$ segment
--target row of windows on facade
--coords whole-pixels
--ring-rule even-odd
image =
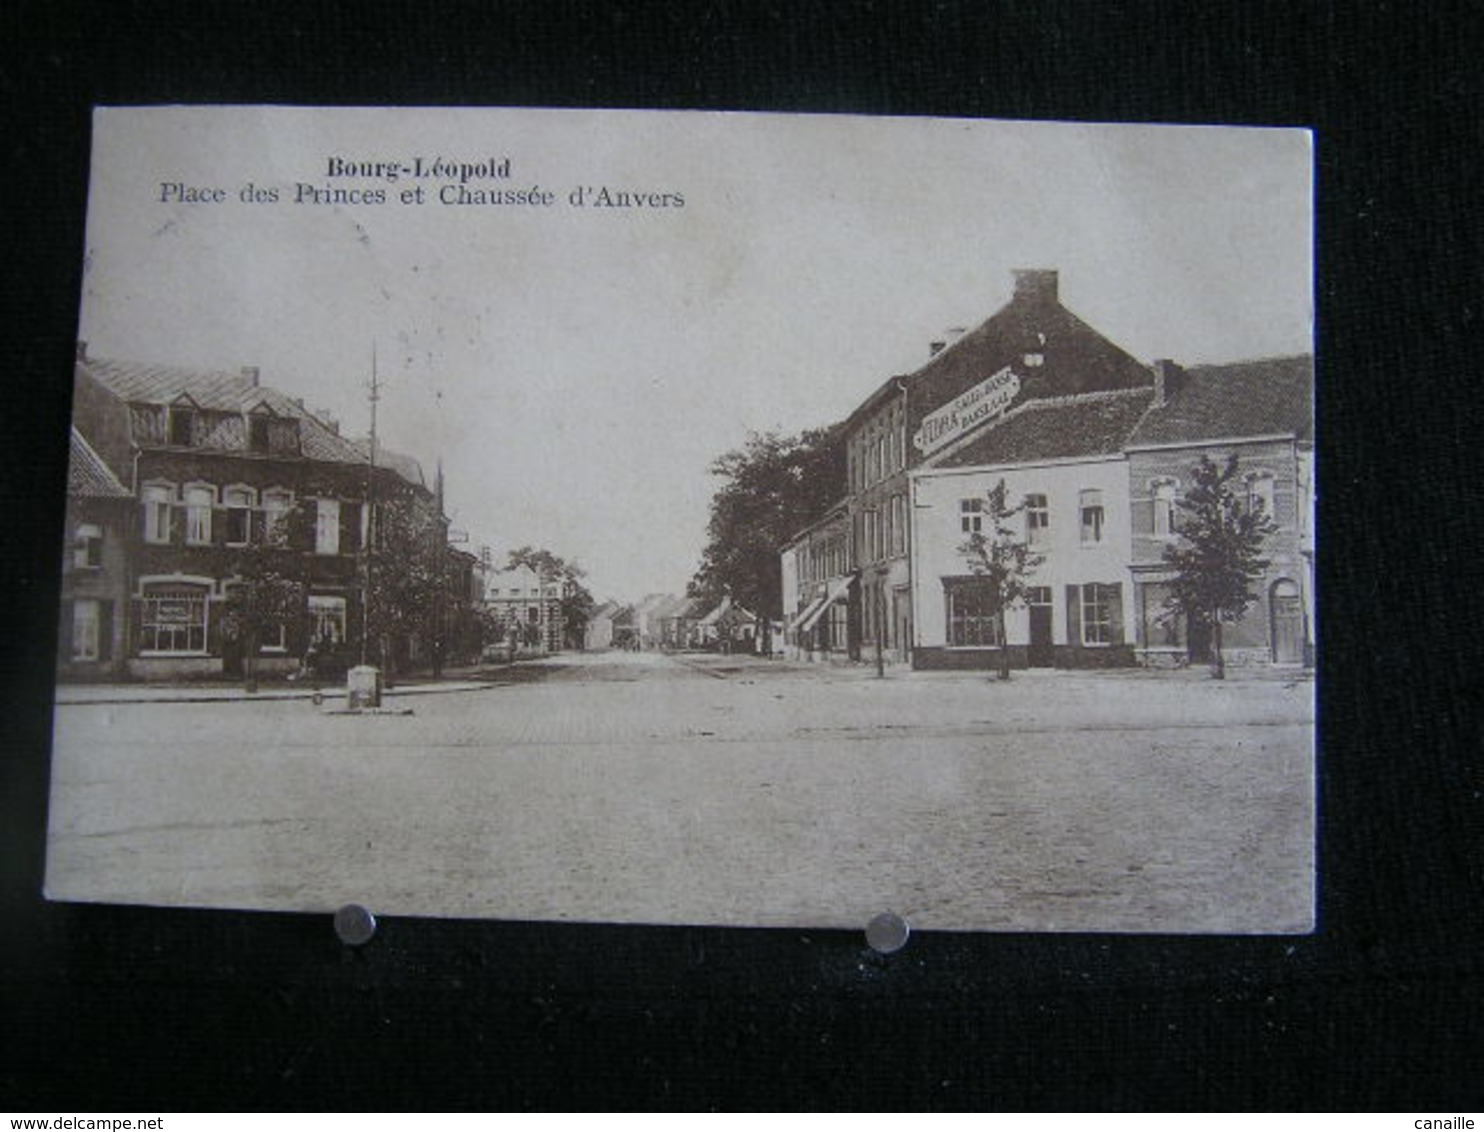
[[[905,494],[891,495],[884,507],[861,510],[855,514],[853,532],[856,546],[861,549],[858,557],[861,562],[874,562],[892,556],[905,554],[907,531]]]
[[[1179,506],[1178,482],[1166,478],[1152,483],[1152,533],[1160,538],[1178,533]],[[1106,518],[1102,493],[1098,488],[1079,491],[1078,508],[1081,542],[1094,545],[1102,541]],[[1023,499],[1025,538],[1030,545],[1044,544],[1049,538],[1050,516],[1048,497],[1041,493],[1027,493]],[[1245,482],[1241,506],[1250,512],[1260,508],[1263,514],[1272,517],[1274,505],[1274,478],[1270,473],[1250,475]],[[962,533],[971,534],[985,533],[986,499],[977,497],[960,500],[960,522]]]
[[[844,575],[849,572],[848,546],[843,534],[804,547],[795,559],[796,578],[801,587],[806,584]]]
[[[943,578],[949,647],[999,647],[1004,643],[1000,635],[999,611],[993,596],[978,577]],[[1122,587],[1120,583],[1087,583],[1066,586],[1068,642],[1092,647],[1123,644]],[[1044,607],[1049,615],[1053,599],[1052,587],[1041,586],[1028,589],[1026,604],[1033,610]]]
[[[206,655],[213,599],[208,584],[173,581],[143,583],[136,603],[136,649],[141,656]],[[103,599],[78,599],[73,602],[71,655],[74,661],[106,661],[112,637],[113,603]],[[347,605],[344,596],[310,594],[306,600],[308,640],[321,647],[342,645],[347,639]],[[285,653],[288,646],[288,623],[280,621],[265,628],[258,645],[265,652]],[[223,587],[223,598],[230,600],[236,584],[228,582]]]
[[[895,406],[851,441],[847,454],[848,474],[851,490],[858,491],[869,485],[881,481],[906,467],[907,455],[900,406]]]
[[[207,447],[231,450],[243,449],[262,454],[292,454],[298,451],[298,422],[292,418],[281,418],[261,410],[246,413],[220,412],[179,405],[167,406],[135,405],[133,411],[142,435],[158,437],[161,442],[175,447]],[[237,425],[244,420],[246,424],[239,433]]]
[[[195,483],[184,485],[177,497],[175,485],[149,482],[141,487],[143,510],[143,538],[146,543],[167,544],[173,541],[177,516],[186,545],[210,546],[216,542],[218,515],[222,522],[221,541],[227,546],[244,546],[261,539],[274,529],[294,506],[294,494],[286,489],[268,489],[259,494],[254,489],[240,486],[227,487],[220,492],[212,485]],[[314,551],[319,554],[356,553],[362,541],[361,504],[322,497],[314,499]]]

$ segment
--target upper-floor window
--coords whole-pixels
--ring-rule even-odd
[[[171,519],[174,490],[170,485],[158,484],[147,484],[142,487],[141,496],[144,512],[144,540],[148,543],[162,544],[170,542],[171,532]]]
[[[254,502],[254,493],[251,488],[229,487],[224,490],[223,499],[225,510],[225,541],[227,545],[238,546],[249,544],[252,539],[252,518]]]
[[[961,532],[969,534],[975,534],[982,533],[983,525],[983,516],[985,499],[977,497],[960,500],[960,514]]]
[[[186,536],[187,545],[209,545],[212,540],[212,520],[215,497],[215,489],[205,485],[189,485],[184,492]]]
[[[891,553],[900,555],[906,552],[906,530],[905,495],[897,494],[891,497],[891,511],[893,518],[893,535],[891,548]]]
[[[1153,499],[1153,534],[1162,537],[1171,536],[1177,532],[1177,502],[1176,485],[1173,481],[1163,480],[1154,482],[1152,495]]]
[[[194,442],[195,423],[197,414],[194,410],[183,406],[171,406],[168,415],[168,444],[180,446],[191,446]]]
[[[275,488],[264,491],[262,495],[263,527],[262,537],[266,540],[286,540],[287,532],[279,528],[293,506],[293,493],[287,489]]]
[[[1027,542],[1032,545],[1041,545],[1047,541],[1049,526],[1049,512],[1047,496],[1039,492],[1025,495],[1025,505]]]
[[[1102,491],[1095,489],[1085,489],[1079,493],[1079,507],[1081,526],[1081,541],[1085,544],[1096,544],[1102,541],[1105,518]]]
[[[1254,513],[1261,509],[1261,513],[1274,520],[1274,476],[1268,472],[1255,472],[1246,476],[1244,508],[1250,513]]]
[[[97,569],[103,565],[103,531],[100,525],[88,523],[79,525],[76,532],[73,555],[73,566],[78,569]]]
[[[263,414],[253,414],[248,417],[248,431],[249,449],[254,452],[268,452],[271,448],[270,418]]]
[[[316,502],[315,553],[323,555],[332,555],[340,553],[340,537],[341,533],[340,514],[340,501],[336,499],[320,498]]]

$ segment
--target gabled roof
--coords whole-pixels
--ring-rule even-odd
[[[131,494],[97,455],[79,431],[75,427],[71,429],[67,488],[69,496],[86,498],[125,499],[131,498]]]
[[[123,400],[136,403],[165,405],[188,400],[201,409],[241,413],[257,403],[265,402],[282,416],[303,417],[307,414],[289,398],[275,390],[256,384],[252,378],[239,372],[188,369],[183,367],[90,357],[80,362],[98,381]]]
[[[1152,401],[1153,390],[1145,388],[1026,402],[925,463],[931,467],[965,467],[1106,456],[1120,453]]]
[[[1312,441],[1314,362],[1311,354],[1216,365],[1195,366],[1185,371],[1165,405],[1151,410],[1129,440],[1129,447],[1177,444],[1248,437],[1290,435],[1302,441]]]
[[[853,426],[903,385],[910,387],[913,404],[927,410],[940,406],[1009,365],[1021,379],[1020,399],[1029,400],[1077,395],[1091,392],[1153,386],[1150,369],[1091,327],[1061,304],[1053,288],[1017,290],[1008,302],[978,326],[964,333],[910,374],[889,378],[851,414],[846,427]]]
[[[311,460],[336,463],[364,463],[365,457],[352,442],[340,436],[292,398],[239,372],[205,370],[104,358],[88,357],[77,364],[121,401],[137,404],[171,405],[187,403],[202,410],[229,413],[250,413],[265,407],[278,417],[299,420],[301,453]]]

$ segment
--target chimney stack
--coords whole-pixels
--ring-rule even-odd
[[[1058,300],[1058,272],[1053,269],[1017,269],[1012,271],[1014,282],[1014,294],[1016,298],[1040,299],[1054,302]]]
[[[1154,379],[1154,407],[1165,407],[1178,390],[1184,376],[1184,370],[1170,359],[1157,359],[1150,364]]]
[[[258,387],[260,374],[259,367],[255,366],[243,366],[241,369],[241,376],[251,384],[254,388]]]

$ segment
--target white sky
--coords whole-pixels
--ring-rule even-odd
[[[220,369],[258,365],[264,382],[338,417],[346,434],[365,434],[372,344],[384,384],[378,426],[383,443],[445,467],[449,513],[475,546],[542,545],[586,567],[595,596],[633,600],[652,590],[682,591],[704,546],[713,457],[744,442],[749,430],[796,430],[839,420],[888,376],[917,368],[946,327],[976,325],[1009,299],[1012,268],[1057,268],[1063,303],[1136,357],[1198,364],[1311,350],[1311,149],[1304,131],[610,111],[153,108],[98,112],[80,333],[93,355]],[[357,161],[510,158],[509,181],[469,181],[470,188],[554,190],[553,209],[399,205],[398,193],[421,183],[430,197],[445,182],[327,178],[327,157]],[[685,208],[659,211],[572,209],[567,195],[579,185],[683,194]],[[384,206],[289,204],[295,184],[388,191]],[[162,182],[226,189],[225,204],[160,203]],[[246,183],[279,188],[280,204],[244,204],[237,196]]]

